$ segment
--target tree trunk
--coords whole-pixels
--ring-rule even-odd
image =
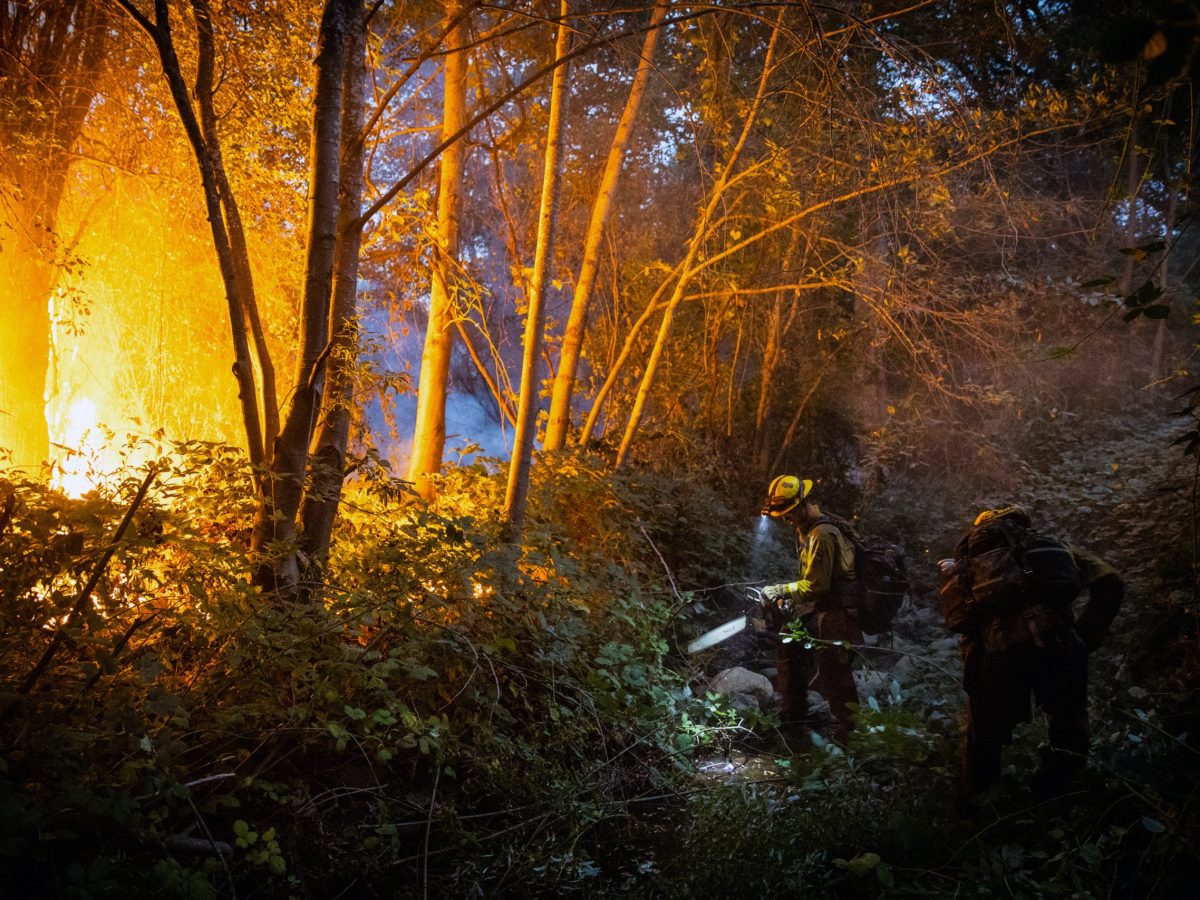
[[[1138,132],[1138,120],[1136,112],[1130,126],[1130,131],[1128,139],[1128,156],[1126,160],[1126,194],[1128,206],[1124,229],[1124,240],[1126,248],[1133,248],[1137,242],[1137,234],[1140,217],[1138,213],[1137,200],[1141,184],[1141,174],[1139,163]],[[1127,255],[1125,265],[1118,287],[1121,294],[1127,296],[1132,290],[1132,283],[1134,271],[1134,259],[1132,255]]]
[[[0,209],[9,213],[0,219],[0,283],[3,287],[4,326],[0,328],[0,446],[12,451],[12,464],[32,470],[41,467],[50,453],[46,415],[47,369],[51,350],[50,299],[59,278],[63,249],[56,236],[61,202],[74,148],[96,95],[102,59],[111,41],[106,10],[87,0],[62,0],[55,4],[30,4],[0,0],[0,171]]]
[[[258,573],[259,584],[286,599],[294,596],[300,573],[295,551],[296,521],[303,490],[310,444],[320,406],[323,368],[329,355],[329,315],[339,207],[342,88],[345,67],[347,30],[363,0],[326,0],[317,41],[310,155],[307,250],[299,354],[291,399],[271,459],[269,490],[262,497],[252,536],[251,549],[265,554]]]
[[[768,474],[770,461],[772,408],[774,397],[775,376],[779,365],[782,360],[786,337],[798,312],[799,290],[792,291],[792,304],[785,320],[783,313],[786,291],[780,290],[774,296],[768,322],[768,331],[762,357],[758,398],[755,420],[756,441],[754,450],[756,470],[761,477]],[[785,265],[791,269],[801,233],[798,229],[793,233],[783,258]]]
[[[154,43],[178,114],[197,162],[205,199],[206,210],[226,297],[235,359],[232,369],[237,383],[249,458],[257,466],[268,462],[268,449],[264,443],[259,394],[255,378],[246,325],[246,305],[222,201],[222,193],[211,146],[206,138],[180,67],[170,23],[168,0],[155,0],[154,21],[145,17],[131,0],[115,0]],[[201,37],[198,46],[200,70],[212,65],[212,60],[203,60],[204,55],[213,51]],[[193,5],[194,16],[199,14],[199,5]],[[263,488],[263,496],[269,496],[269,490]],[[205,27],[197,20],[198,31]]]
[[[568,65],[560,65],[553,72],[534,265],[530,280],[517,423],[507,485],[504,515],[509,543],[519,544],[525,511],[536,426],[540,377],[540,360],[545,318],[545,287],[557,229],[558,199],[561,185],[560,162],[564,128],[563,122]],[[571,31],[567,22],[570,10],[568,0],[560,0],[560,18],[555,46],[555,60],[561,60],[569,52]]]
[[[774,296],[767,326],[768,329],[760,369],[759,392],[755,418],[756,432],[755,465],[759,476],[765,475],[769,460],[769,439],[768,426],[772,404],[775,373],[782,354],[783,292],[781,291]]]
[[[4,300],[6,324],[0,329],[0,447],[12,451],[11,464],[33,472],[45,464],[49,451],[49,438],[46,415],[46,385],[51,333],[48,306],[54,278],[54,268],[44,256],[42,250],[20,236],[7,237],[15,233],[15,228],[4,237],[4,252],[0,254],[0,282],[6,286],[8,297]]]
[[[365,20],[360,6],[347,30],[347,56],[342,93],[341,178],[332,304],[329,330],[331,350],[328,359],[328,381],[323,403],[323,414],[314,440],[311,464],[311,483],[305,495],[301,513],[302,548],[317,573],[324,569],[342,491],[351,419],[353,380],[358,344],[358,268],[362,234],[359,212],[363,196],[365,144],[362,132],[365,115],[364,91],[367,77]]]
[[[258,306],[248,247],[238,205],[229,184],[225,169],[214,104],[214,70],[216,54],[210,0],[192,0],[193,13],[196,20],[199,52],[194,94],[204,139],[211,158],[213,179],[221,202],[231,253],[231,262],[244,322],[252,340],[253,356],[252,361],[257,367],[257,378],[251,378],[258,385],[257,402],[262,424],[262,445],[268,458],[279,431],[279,413],[274,366],[270,356]]]
[[[461,199],[466,148],[465,141],[457,140],[447,146],[440,157],[437,214],[437,231],[433,249],[434,256],[431,274],[430,302],[418,384],[417,408],[408,475],[422,497],[432,499],[435,490],[429,477],[440,472],[445,442],[445,417],[450,364],[453,347],[454,302],[448,281],[458,256]],[[467,51],[465,47],[466,33],[461,17],[462,0],[455,0],[447,7],[447,17],[453,23],[446,33],[447,52],[444,73],[444,107],[442,133],[446,141],[466,124]]]
[[[842,342],[837,345],[827,358],[823,367],[813,380],[797,407],[787,430],[779,444],[768,469],[768,473],[775,473],[779,472],[785,456],[793,440],[808,404],[817,391],[825,376],[830,370],[839,352],[846,343]]]
[[[598,269],[600,245],[618,180],[624,155],[649,77],[661,23],[669,7],[669,0],[657,0],[650,17],[650,28],[645,37],[639,64],[610,148],[592,210],[584,247],[583,259],[574,292],[573,302],[564,334],[553,390],[544,446],[545,450],[559,450],[564,446],[569,428],[574,385],[586,327],[587,315]]]
[[[707,236],[709,224],[723,199],[726,190],[733,178],[738,158],[747,141],[763,101],[768,81],[774,66],[774,55],[784,8],[781,8],[774,25],[764,59],[762,72],[754,99],[748,111],[740,134],[711,191],[710,198],[698,221],[679,276],[662,318],[657,336],[646,365],[617,455],[614,467],[619,468],[624,464],[641,420],[658,365],[666,346],[674,315],[695,272],[694,262]]]

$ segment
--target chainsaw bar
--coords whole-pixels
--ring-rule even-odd
[[[743,615],[703,634],[687,645],[687,652],[696,653],[715,645],[743,631],[749,624],[749,617]]]

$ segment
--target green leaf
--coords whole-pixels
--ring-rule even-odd
[[[1124,305],[1133,308],[1145,307],[1153,303],[1162,296],[1164,290],[1148,279],[1134,291],[1123,299]]]
[[[407,676],[412,679],[418,681],[424,681],[438,674],[436,670],[420,662],[413,660],[406,660],[402,664],[404,670]]]
[[[1081,284],[1082,288],[1088,289],[1110,285],[1116,281],[1116,279],[1112,277],[1102,277],[1104,278],[1093,279]]]
[[[874,869],[882,862],[881,857],[877,854],[872,852],[868,852],[857,855],[846,863],[845,868],[857,877],[862,877]]]
[[[1148,319],[1165,319],[1169,317],[1170,309],[1167,305],[1155,304],[1145,307],[1144,312]]]
[[[1143,261],[1147,258],[1149,254],[1160,252],[1166,249],[1166,242],[1159,240],[1141,246],[1128,248],[1122,248],[1118,251],[1123,255],[1131,257],[1137,261]]]
[[[895,887],[895,879],[889,866],[885,864],[880,864],[875,869],[876,876],[880,884],[884,887],[889,889]]]

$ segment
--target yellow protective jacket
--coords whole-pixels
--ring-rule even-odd
[[[797,543],[800,566],[800,579],[788,585],[794,606],[801,615],[814,611],[840,607],[848,604],[844,586],[855,578],[855,552],[853,543],[832,521],[819,517],[807,531],[797,531]]]

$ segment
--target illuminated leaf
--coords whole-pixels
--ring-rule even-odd
[[[862,877],[877,867],[882,861],[881,857],[877,854],[872,852],[867,852],[858,855],[846,862],[845,866],[846,870],[858,877]]]

